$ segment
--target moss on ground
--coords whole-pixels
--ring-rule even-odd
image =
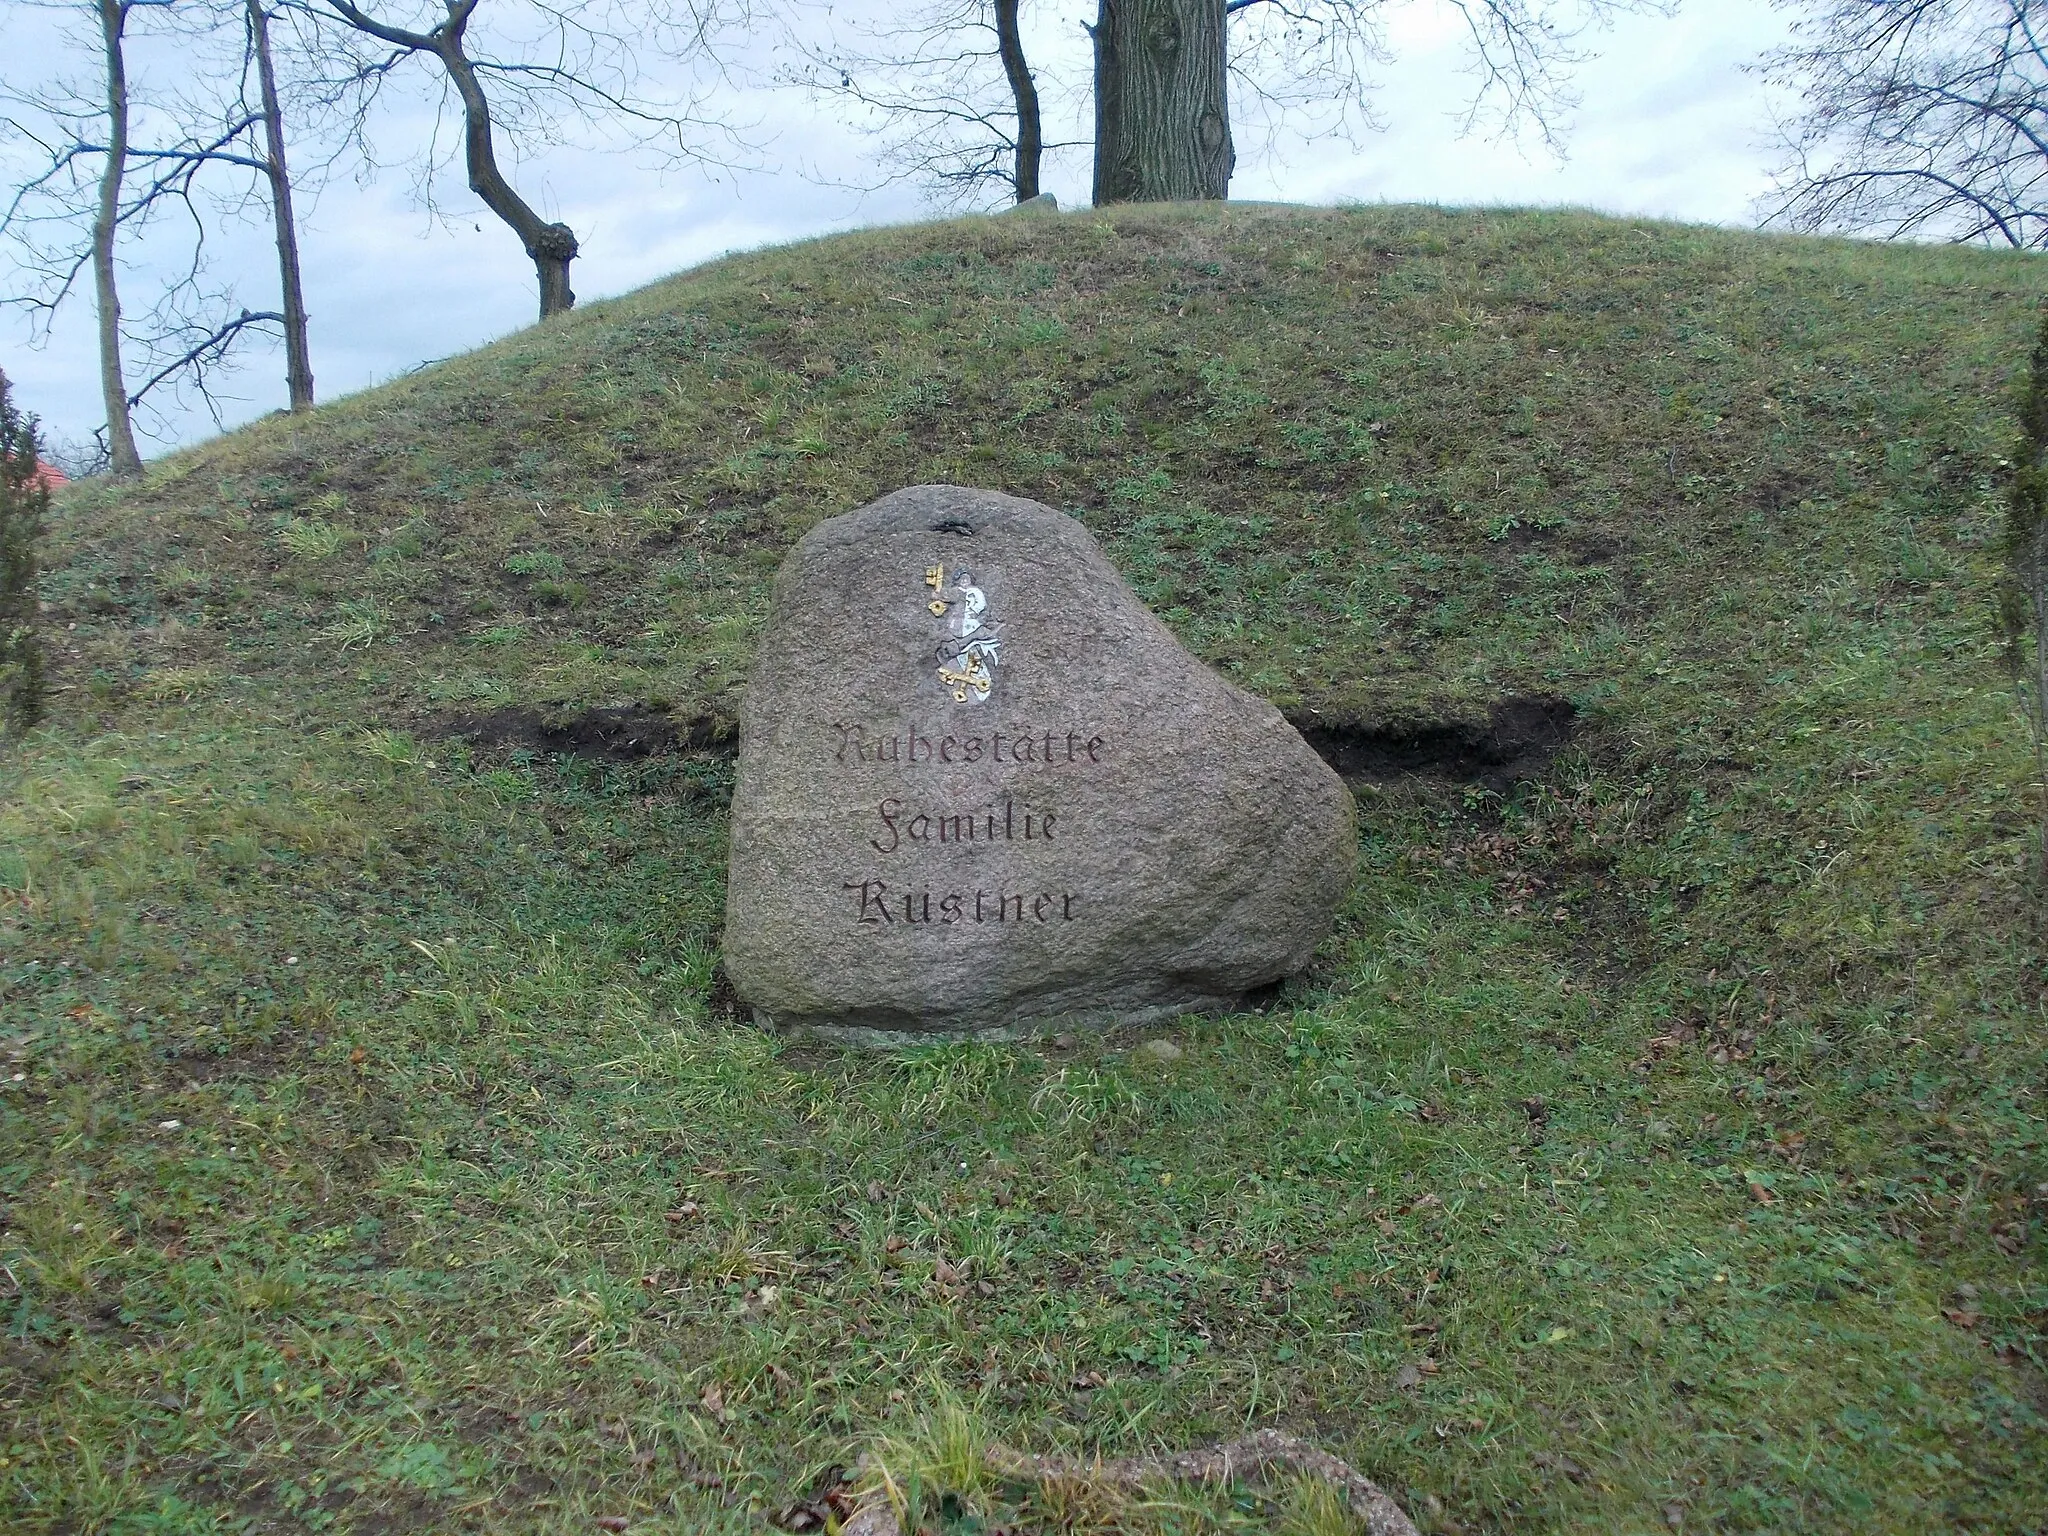
[[[953,1417],[1020,1448],[1129,1451],[1277,1423],[1320,1438],[1439,1530],[2032,1531],[2048,1524],[2048,1165],[2038,892],[2027,883],[2033,767],[2000,665],[1993,592],[2010,393],[2048,276],[2025,256],[1778,239],[1565,214],[1233,207],[974,220],[851,236],[725,260],[298,419],[275,418],[163,461],[140,487],[71,492],[48,555],[55,717],[0,764],[0,1515],[23,1531],[752,1529],[871,1437]],[[1072,509],[1198,654],[1296,713],[1366,732],[1476,719],[1510,696],[1567,697],[1581,728],[1538,779],[1363,783],[1361,875],[1314,973],[1266,1013],[1184,1023],[1170,1062],[1120,1039],[849,1055],[765,1039],[720,1012],[715,965],[730,764],[716,751],[781,552],[814,522],[903,483],[952,479]],[[1080,1528],[1331,1527],[1309,1498],[1069,1507]],[[650,714],[686,723],[667,751],[625,760],[544,750]]]

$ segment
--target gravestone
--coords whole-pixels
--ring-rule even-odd
[[[724,962],[735,989],[764,1025],[852,1040],[1009,1034],[1230,1009],[1306,964],[1352,878],[1356,839],[1350,792],[1275,709],[1204,667],[1138,599],[1078,521],[1030,501],[956,487],[920,485],[821,524],[799,543],[782,567],[741,715],[741,750],[733,810]]]

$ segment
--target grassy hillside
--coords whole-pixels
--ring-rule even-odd
[[[1347,1455],[1438,1532],[2048,1530],[2048,1032],[2026,870],[2033,771],[2002,675],[1990,598],[2011,384],[2048,277],[2030,257],[1759,238],[1574,215],[1229,207],[965,221],[830,240],[726,260],[319,411],[260,424],[63,503],[46,580],[61,688],[52,722],[0,762],[0,1522],[24,1531],[752,1530],[875,1434],[952,1421],[1033,1451],[1182,1445],[1274,1422]],[[725,1012],[716,969],[733,704],[780,555],[817,520],[920,480],[978,483],[1074,510],[1193,650],[1287,710],[1356,780],[1365,856],[1318,969],[1265,1014],[1183,1023],[1177,1059],[1118,1038],[853,1055],[765,1039]],[[1331,1528],[1309,1498],[1285,1494],[1115,1513],[1124,1529]],[[989,1489],[989,1519],[1052,1520]]]

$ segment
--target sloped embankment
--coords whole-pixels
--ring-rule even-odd
[[[49,563],[57,718],[0,768],[0,1262],[9,1338],[0,1352],[0,1523],[32,1529],[740,1528],[887,1422],[938,1477],[969,1441],[1092,1457],[1232,1438],[1250,1419],[1307,1430],[1439,1529],[2025,1530],[2045,1506],[2041,958],[2025,876],[2033,767],[2015,736],[1989,613],[2008,387],[2048,281],[2030,257],[1775,239],[1572,215],[1226,207],[939,223],[730,258],[294,420],[270,420],[64,502]],[[1177,1054],[1112,1039],[868,1058],[786,1048],[722,1017],[716,994],[729,721],[775,564],[803,529],[900,484],[984,484],[1073,510],[1197,653],[1281,705],[1356,782],[1365,837],[1358,883],[1314,975],[1263,1013],[1176,1029]],[[1114,1516],[1219,1531],[1330,1514],[1218,1499]],[[947,1487],[963,1527],[991,1491]]]

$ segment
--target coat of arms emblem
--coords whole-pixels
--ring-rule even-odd
[[[936,649],[938,679],[958,703],[984,703],[990,697],[996,668],[1000,660],[999,639],[993,617],[987,613],[988,601],[971,571],[956,570],[949,581],[945,567],[941,564],[926,569],[925,584],[934,594],[927,611],[943,621],[945,632]]]

